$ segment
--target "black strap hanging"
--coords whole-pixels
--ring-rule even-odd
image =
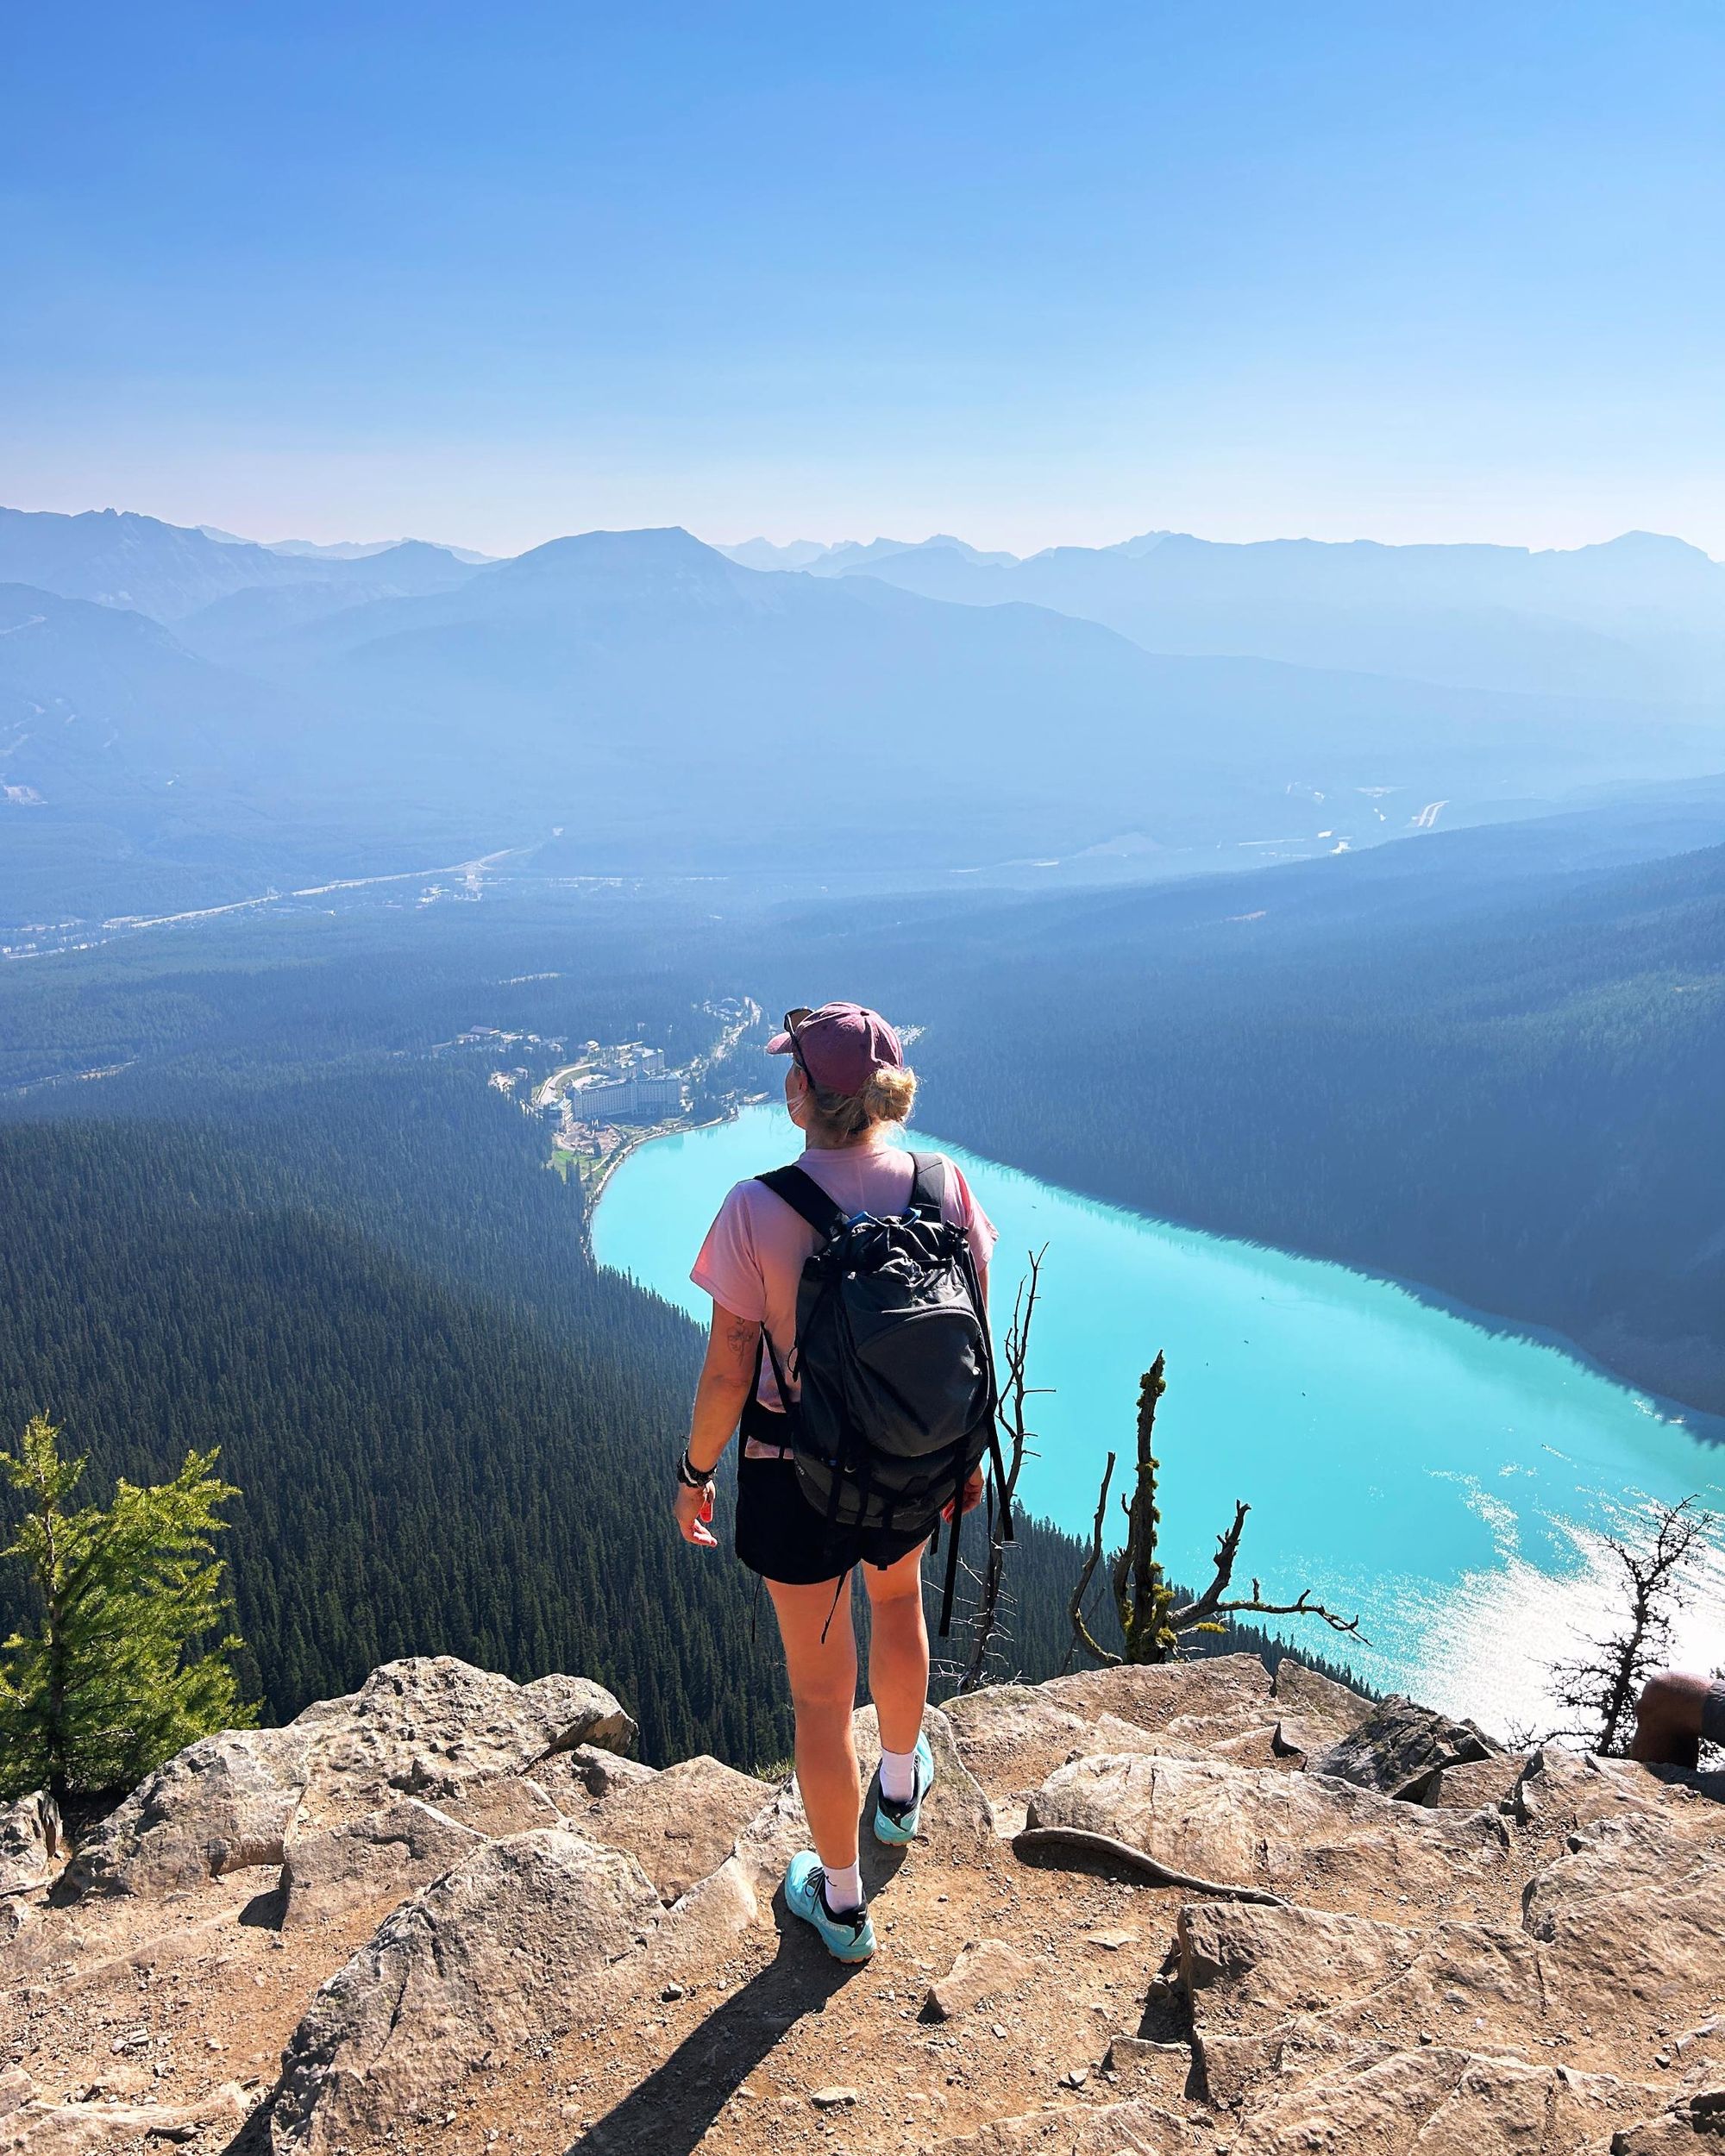
[[[954,1492],[952,1517],[949,1524],[948,1549],[938,1636],[944,1639],[950,1636],[959,1556],[963,1488],[961,1484]]]

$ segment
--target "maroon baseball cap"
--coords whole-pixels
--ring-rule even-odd
[[[877,1012],[851,1002],[831,1002],[815,1009],[794,1010],[786,1014],[786,1029],[771,1037],[767,1045],[768,1054],[794,1054],[811,1082],[825,1089],[847,1094],[860,1093],[872,1072],[879,1069],[901,1067],[905,1058],[896,1031]]]

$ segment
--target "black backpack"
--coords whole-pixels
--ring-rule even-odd
[[[794,1165],[756,1178],[812,1226],[820,1240],[805,1263],[799,1284],[793,1358],[801,1397],[794,1399],[769,1335],[762,1335],[788,1417],[794,1460],[803,1493],[831,1526],[938,1534],[941,1511],[988,1455],[1000,1490],[1005,1484],[995,1429],[997,1395],[991,1344],[969,1237],[942,1215],[947,1163],[938,1154],[913,1153],[913,1182],[900,1215],[845,1214],[810,1175]],[[958,1514],[954,1514],[939,1629],[949,1633],[958,1549]]]

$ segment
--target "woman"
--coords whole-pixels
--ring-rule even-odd
[[[815,1847],[794,1858],[786,1875],[786,1902],[843,1962],[866,1960],[875,1945],[859,1871],[860,1777],[851,1731],[858,1662],[846,1582],[860,1561],[871,1607],[870,1684],[882,1746],[874,1833],[884,1844],[913,1839],[935,1765],[921,1729],[930,1668],[919,1570],[927,1535],[837,1527],[803,1495],[786,1437],[786,1417],[762,1341],[763,1327],[794,1395],[793,1354],[799,1276],[817,1241],[814,1229],[763,1184],[750,1180],[733,1188],[707,1234],[691,1276],[713,1300],[712,1327],[676,1490],[675,1519],[687,1542],[712,1549],[713,1471],[740,1420],[745,1445],[738,1470],[735,1539],[737,1557],[765,1580],[779,1625],[794,1709],[796,1776]],[[767,1051],[787,1056],[785,1105],[806,1141],[799,1165],[844,1212],[892,1215],[907,1205],[914,1173],[910,1156],[891,1141],[910,1113],[917,1085],[895,1032],[877,1013],[850,1002],[793,1012]],[[955,1164],[947,1162],[942,1212],[967,1235],[983,1294],[995,1233]],[[962,1510],[976,1504],[983,1486],[980,1469],[963,1491]]]

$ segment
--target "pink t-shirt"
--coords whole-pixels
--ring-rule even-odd
[[[787,1204],[758,1181],[749,1180],[731,1188],[704,1241],[690,1278],[721,1307],[740,1318],[765,1325],[782,1363],[788,1364],[794,1338],[797,1289],[803,1264],[817,1245],[817,1232]],[[797,1163],[845,1213],[897,1213],[905,1210],[914,1173],[909,1152],[882,1139],[841,1149],[807,1147]],[[985,1275],[997,1238],[994,1227],[977,1204],[960,1169],[946,1162],[944,1218],[965,1230],[980,1275]],[[777,1410],[781,1404],[769,1357],[764,1357],[757,1396],[763,1406]]]

